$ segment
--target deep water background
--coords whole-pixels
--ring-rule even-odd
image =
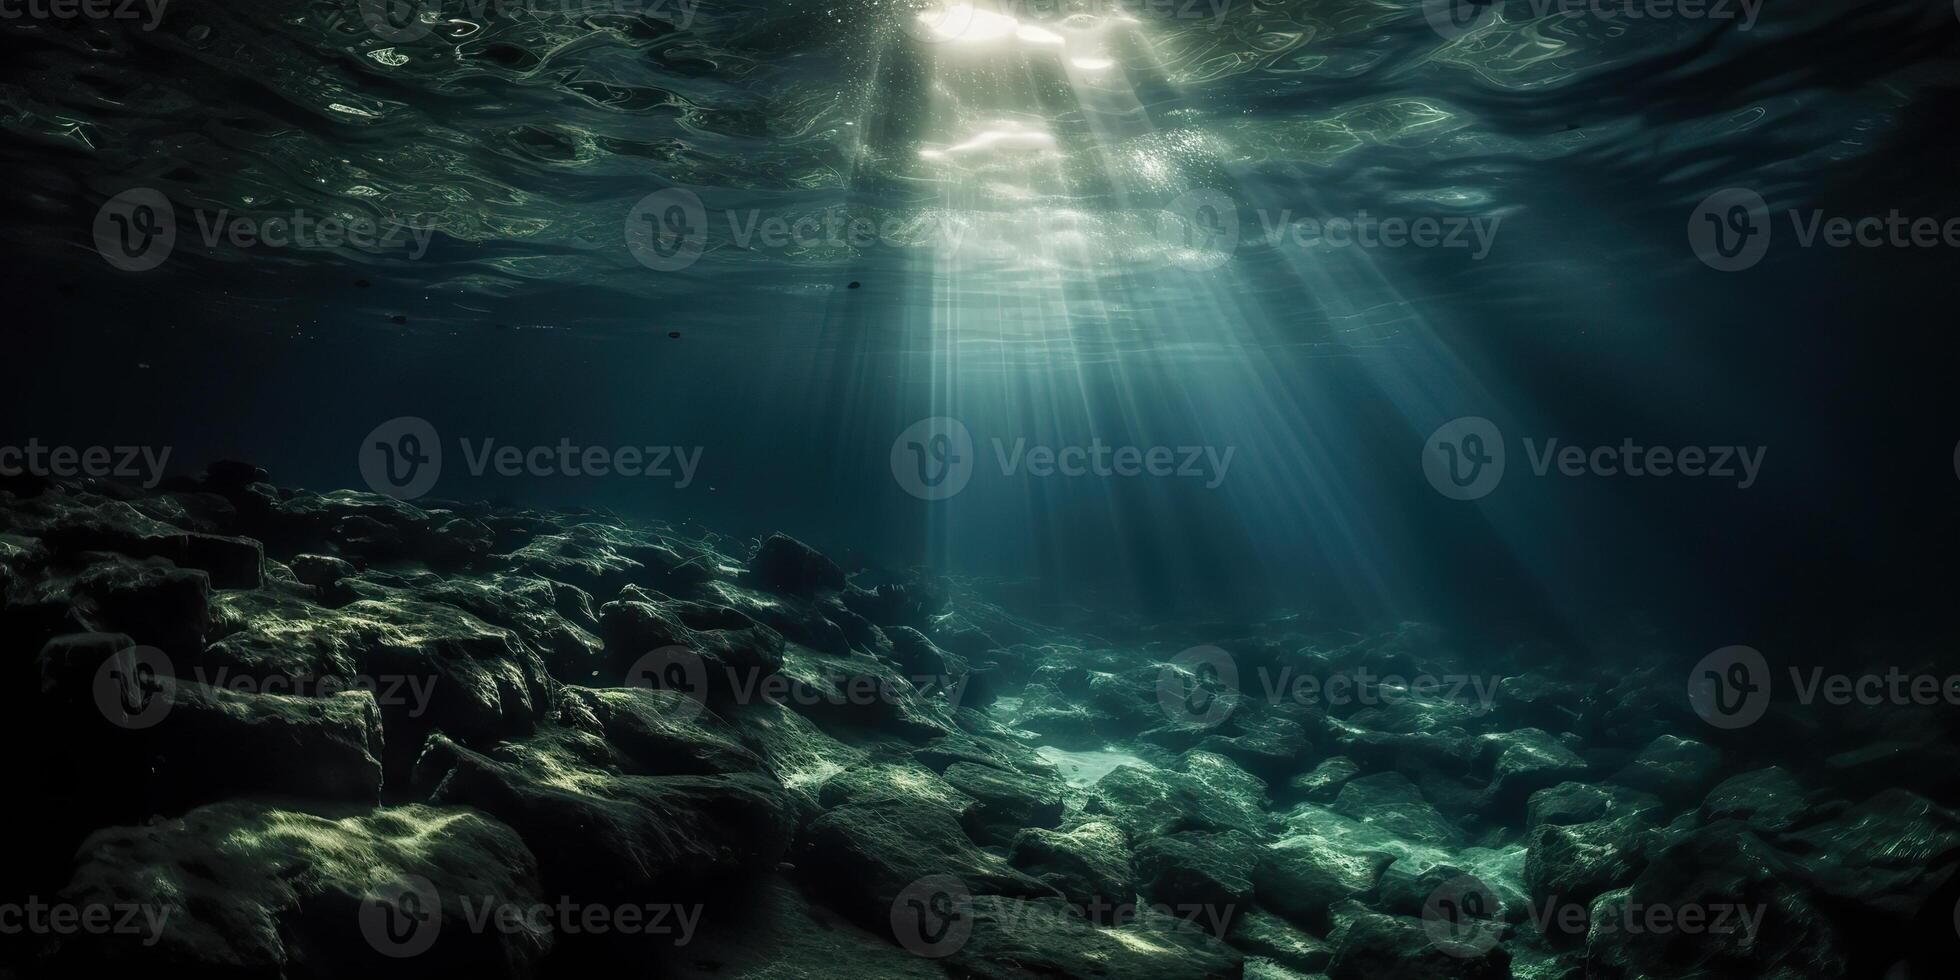
[[[1643,45],[1590,36],[1534,75],[1497,57],[1421,61],[1437,38],[1377,10],[1293,45],[1331,59],[1305,71],[1276,53],[1245,73],[1139,81],[1146,117],[1168,129],[1189,115],[1229,136],[1235,113],[1287,128],[1386,98],[1435,98],[1467,122],[1450,137],[1377,132],[1351,153],[1286,155],[1279,141],[1192,169],[1248,203],[1350,214],[1425,187],[1468,192],[1466,212],[1505,216],[1490,258],[1414,250],[1367,257],[1378,283],[1341,296],[1256,242],[1220,273],[1152,269],[1105,289],[1101,319],[1044,315],[1027,282],[977,272],[949,302],[930,257],[907,251],[781,263],[724,253],[665,278],[631,266],[622,247],[491,229],[590,207],[600,228],[640,194],[676,181],[723,205],[796,199],[795,160],[836,176],[820,198],[902,204],[894,151],[851,169],[806,137],[849,111],[894,147],[923,129],[897,93],[924,89],[922,62],[846,57],[829,22],[798,37],[811,9],[775,7],[758,23],[731,9],[626,51],[699,114],[584,105],[534,64],[407,80],[320,56],[332,91],[248,77],[248,59],[171,61],[168,39],[122,37],[98,49],[11,29],[4,83],[18,112],[6,138],[9,302],[0,442],[169,445],[178,470],[226,457],[257,461],[283,486],[360,487],[360,439],[389,417],[426,417],[446,439],[441,497],[603,508],[744,536],[785,530],[858,567],[914,566],[1023,582],[1031,604],[1086,604],[1149,617],[1248,619],[1303,607],[1354,624],[1425,618],[1495,643],[1546,637],[1585,657],[1629,636],[1694,652],[1738,642],[1830,657],[1887,634],[1927,635],[1951,591],[1960,415],[1953,411],[1952,252],[1786,247],[1744,273],[1720,274],[1697,262],[1682,233],[1696,201],[1724,185],[1758,186],[1776,207],[1954,217],[1956,19],[1923,3],[1814,8],[1756,36],[1686,30]],[[449,184],[461,201],[424,261],[216,254],[188,246],[156,273],[116,273],[86,249],[94,208],[126,186],[162,184],[186,207],[285,186],[290,201],[316,208],[333,177],[279,172],[317,143],[406,192]],[[1180,480],[1008,479],[983,467],[963,494],[934,504],[904,494],[887,466],[896,433],[931,415],[956,415],[985,441],[1233,446],[1232,472],[1217,490]],[[1766,445],[1763,477],[1746,492],[1717,480],[1533,479],[1518,436],[1573,444]],[[684,490],[654,478],[468,478],[454,440],[489,436],[504,444],[702,446],[700,478]],[[389,170],[422,121],[494,117],[497,129],[629,126],[697,144],[684,152],[541,164],[498,142],[430,136],[465,162]],[[1510,472],[1496,494],[1472,504],[1442,499],[1422,478],[1418,454],[1429,431],[1459,415],[1490,416],[1511,440]],[[413,109],[399,128],[321,117],[298,93],[342,99],[349,90]],[[792,127],[779,117],[826,85],[869,87]],[[674,54],[680,42],[729,70],[722,93]],[[715,111],[770,116],[737,142]],[[100,82],[65,105],[53,89],[81,73]],[[1346,316],[1393,305],[1359,340]],[[211,19],[232,39],[254,22],[231,12]],[[87,138],[50,136],[65,111]],[[158,79],[181,79],[193,102],[157,90]],[[492,184],[526,191],[492,209]],[[543,272],[507,275],[529,256]]]

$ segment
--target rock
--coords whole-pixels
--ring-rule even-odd
[[[551,727],[522,742],[505,743],[488,753],[477,753],[440,736],[433,737],[417,765],[417,784],[428,787],[432,802],[473,807],[512,826],[539,858],[546,889],[579,902],[688,900],[727,875],[768,870],[789,848],[799,812],[793,798],[775,781],[754,773],[649,776],[634,773],[626,759],[600,738],[574,730]]]
[[[1330,980],[1509,980],[1511,954],[1501,945],[1491,945],[1488,950],[1472,954],[1473,947],[1440,945],[1432,938],[1419,918],[1368,913],[1357,916],[1342,936],[1327,971]]]
[[[1026,901],[978,893],[970,900],[971,932],[959,949],[946,959],[954,975],[985,980],[1023,980],[1028,977],[1120,977],[1129,980],[1228,980],[1242,975],[1240,955],[1186,921],[1145,911],[1133,922],[1113,930],[1096,927],[1059,900]]]
[[[1008,856],[1011,864],[1063,895],[1071,904],[1091,911],[1091,917],[1105,922],[1114,907],[1129,904],[1136,891],[1129,852],[1123,832],[1113,824],[1089,821],[1065,832],[1035,828],[1024,829],[1015,836]]]
[[[1135,842],[1184,830],[1217,831],[1236,830],[1254,837],[1265,835],[1266,823],[1260,799],[1247,786],[1215,786],[1186,773],[1126,765],[1112,770],[1092,787],[1084,805],[1086,813],[1119,826]]]
[[[1107,743],[1120,728],[1114,717],[1065,694],[1050,683],[1034,682],[1024,688],[1018,708],[1012,722],[1013,727],[1040,734],[1044,743],[1061,748],[1080,750],[1095,749]]]
[[[1060,823],[1063,813],[1063,785],[1058,776],[1037,777],[1016,769],[1004,769],[967,762],[956,762],[945,769],[944,780],[954,789],[975,801],[976,805],[966,814],[965,825],[975,840],[1009,842],[1021,828],[1053,828]]]
[[[293,557],[287,564],[298,581],[318,589],[329,605],[339,606],[355,600],[353,592],[340,587],[339,582],[358,573],[356,567],[345,560],[332,556],[309,554],[301,554]]]
[[[1480,756],[1489,766],[1491,776],[1482,801],[1495,817],[1506,815],[1522,805],[1534,791],[1583,776],[1588,768],[1586,762],[1572,750],[1541,729],[1524,729],[1512,732],[1483,735],[1479,738]]]
[[[1326,928],[1328,906],[1345,899],[1369,895],[1395,856],[1384,851],[1354,850],[1341,840],[1310,833],[1286,836],[1264,850],[1253,874],[1257,899],[1263,907],[1310,928]]]
[[[653,775],[704,775],[762,770],[764,761],[740,742],[737,729],[677,691],[643,688],[593,688],[561,687],[559,697],[576,703],[593,718],[598,734],[635,764],[635,772]]]
[[[761,757],[768,772],[783,786],[813,808],[818,805],[818,795],[825,783],[837,775],[863,763],[868,756],[864,750],[849,746],[820,730],[806,718],[778,703],[764,701],[736,706],[728,714],[744,745]]]
[[[1250,908],[1234,917],[1227,938],[1229,944],[1250,956],[1266,957],[1290,969],[1306,973],[1323,973],[1331,963],[1333,950],[1327,942],[1294,926],[1282,918],[1259,908]]]
[[[1496,716],[1518,727],[1533,727],[1556,731],[1572,730],[1583,715],[1597,688],[1597,684],[1563,681],[1544,673],[1528,672],[1505,677],[1499,682],[1494,705]]]
[[[1544,824],[1531,833],[1524,875],[1525,886],[1534,900],[1545,906],[1574,905],[1583,906],[1601,893],[1629,884],[1646,863],[1641,834],[1649,826],[1643,814],[1630,814],[1621,818],[1568,825]],[[1547,935],[1553,942],[1577,943],[1583,935],[1555,930]]]
[[[1387,832],[1403,839],[1446,847],[1460,843],[1461,832],[1425,801],[1419,789],[1400,773],[1388,772],[1356,779],[1345,784],[1331,808],[1336,812],[1360,821],[1377,825]]]
[[[1838,977],[1846,975],[1847,961],[1838,931],[1805,892],[1791,863],[1736,821],[1724,821],[1694,830],[1651,856],[1648,866],[1624,893],[1610,893],[1593,904],[1593,926],[1586,938],[1586,976],[1614,980],[1659,976],[1710,978],[1733,975],[1774,978]],[[1659,930],[1646,923],[1649,911],[1664,910],[1676,922],[1689,909],[1699,910],[1704,922],[1692,936],[1680,927]]]
[[[784,663],[784,642],[779,634],[736,610],[675,600],[629,587],[619,599],[599,607],[599,630],[612,674],[629,687],[646,682],[641,678],[627,677],[628,672],[655,652],[677,647],[688,664],[688,682],[702,682],[706,687],[696,695],[715,705],[737,699],[754,700],[753,692],[764,678],[780,670]]]
[[[812,901],[793,883],[771,875],[700,917],[700,932],[672,962],[661,963],[658,976],[667,980],[782,980],[833,976],[844,970],[855,980],[944,980],[946,973],[935,961],[914,954],[894,944],[888,925],[881,933],[864,929]]]
[[[1232,719],[1238,733],[1229,736],[1211,735],[1197,744],[1198,749],[1219,754],[1231,759],[1252,773],[1268,778],[1278,778],[1293,771],[1299,759],[1309,748],[1303,727],[1296,721],[1276,715],[1269,714],[1252,720],[1236,716]]]
[[[831,560],[803,543],[777,532],[762,542],[748,563],[748,573],[761,587],[780,594],[807,597],[821,592],[841,590],[847,585],[844,572]]]
[[[841,806],[813,820],[803,831],[796,867],[808,885],[846,915],[874,930],[888,928],[894,905],[912,885],[932,876],[954,876],[975,894],[1022,896],[1046,895],[1046,887],[1010,867],[1004,860],[973,845],[952,815],[940,809],[896,802]]]
[[[818,798],[821,805],[827,809],[857,805],[884,804],[938,809],[961,819],[976,806],[975,800],[950,784],[938,774],[914,762],[907,761],[899,763],[878,763],[860,766],[839,772],[823,782]]]
[[[1248,905],[1253,890],[1252,873],[1262,853],[1258,843],[1240,832],[1230,831],[1219,833],[1185,832],[1152,839],[1135,848],[1134,865],[1140,893],[1145,899],[1179,912],[1202,908],[1237,911]]]
[[[1691,804],[1701,799],[1720,777],[1720,752],[1701,742],[1663,734],[1647,745],[1632,763],[1611,777],[1610,782],[1658,797],[1674,806]]]
[[[202,649],[210,626],[211,583],[207,572],[179,568],[163,558],[135,562],[104,555],[105,560],[90,565],[74,578],[70,591],[74,617],[89,631],[127,633],[140,644],[156,647],[186,662]]]
[[[1359,766],[1351,759],[1345,756],[1335,756],[1322,761],[1312,771],[1292,777],[1287,784],[1288,793],[1310,802],[1329,803],[1336,799],[1344,785],[1360,773]]]
[[[1808,820],[1812,809],[1795,777],[1782,767],[1770,767],[1732,776],[1711,789],[1702,802],[1699,813],[1704,824],[1730,819],[1743,820],[1757,835],[1773,835],[1794,829]]]
[[[64,903],[142,906],[160,911],[161,932],[83,934],[61,938],[44,966],[54,975],[101,975],[108,970],[169,968],[198,976],[413,976],[437,974],[511,978],[529,976],[554,941],[550,931],[469,930],[464,904],[529,906],[541,900],[535,859],[510,829],[471,810],[422,806],[340,809],[317,814],[230,800],[196,809],[177,819],[98,832],[81,847],[72,881],[60,894]],[[412,917],[419,908],[440,912],[428,950],[405,960],[384,955],[363,930],[364,907]],[[412,899],[404,899],[404,883],[417,885]],[[420,939],[413,926],[403,939]],[[384,942],[396,935],[377,929]]]
[[[1960,863],[1960,816],[1906,789],[1888,789],[1830,820],[1784,837],[1779,842],[1801,854],[1791,862],[1814,891],[1835,900],[1851,903],[1872,914],[1900,921],[1915,918],[1927,901],[1951,879]]]

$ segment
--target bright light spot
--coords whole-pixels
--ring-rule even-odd
[[[1033,44],[1047,44],[1060,45],[1064,43],[1064,39],[1059,35],[1040,27],[1029,25],[1020,25],[1016,31],[1016,37],[1025,42]]]
[[[994,11],[980,9],[969,3],[952,3],[921,12],[916,15],[933,40],[945,42],[980,43],[1002,39],[1014,33],[1019,24],[1015,18]]]
[[[1070,59],[1072,66],[1085,71],[1101,71],[1112,67],[1115,63],[1113,59],[1098,57],[1078,57]]]

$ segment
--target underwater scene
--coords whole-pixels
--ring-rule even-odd
[[[0,700],[16,843],[0,857],[0,980],[156,972],[210,978],[648,978],[652,980],[1929,980],[1960,975],[1960,406],[1952,297],[1960,260],[1960,3],[1911,0],[0,0],[0,269]]]

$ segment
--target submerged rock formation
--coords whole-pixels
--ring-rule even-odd
[[[1951,927],[1960,844],[1950,778],[1877,788],[1842,776],[1851,759],[1899,756],[1875,740],[1818,751],[1696,727],[1675,673],[1642,663],[1605,678],[1580,666],[1502,655],[1472,659],[1420,624],[1357,633],[1297,615],[1231,631],[1152,628],[1121,644],[1034,624],[991,603],[970,584],[928,578],[861,588],[853,571],[785,534],[742,544],[587,512],[562,514],[277,488],[256,468],[228,463],[150,494],[98,482],[50,482],[30,496],[0,492],[0,648],[8,652],[2,723],[24,754],[26,836],[0,905],[104,910],[98,925],[0,935],[0,974],[47,976],[152,965],[238,977],[405,975],[551,976],[587,968],[676,977],[1502,978],[1923,976],[1929,944],[1886,937]]]

